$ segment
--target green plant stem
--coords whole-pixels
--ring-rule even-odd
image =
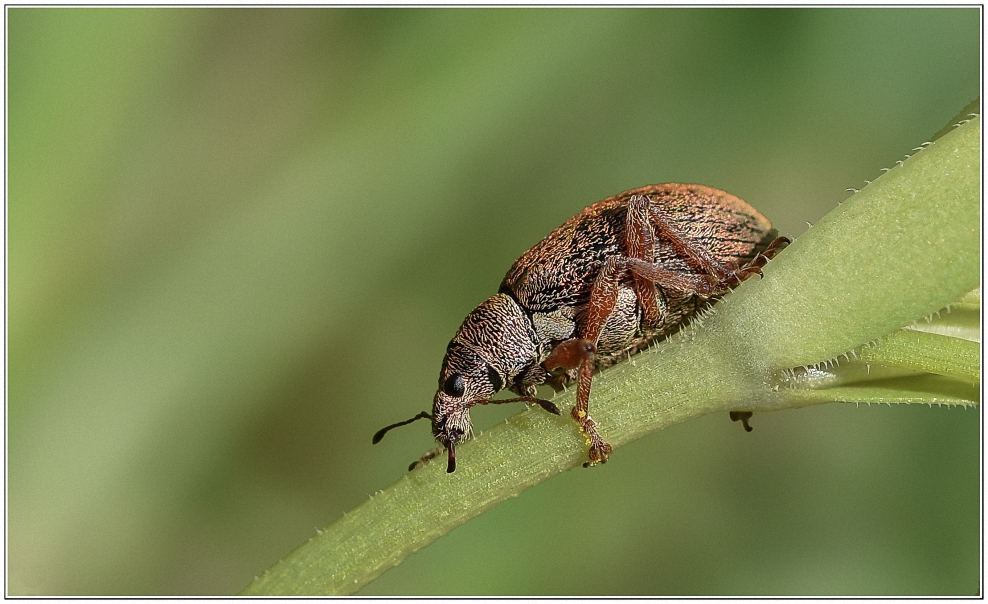
[[[969,383],[976,384],[980,382],[980,347],[977,343],[957,338],[911,330],[900,330],[883,338],[873,346],[866,346],[858,354],[859,362],[872,362],[953,377]]]
[[[793,368],[811,372],[813,367],[875,341],[952,303],[979,286],[980,118],[964,123],[880,178],[825,217],[765,268],[763,280],[751,279],[715,306],[714,310],[660,345],[595,377],[590,409],[604,437],[617,449],[610,463],[620,463],[620,446],[646,434],[704,414],[731,410],[768,411],[836,401],[976,404],[977,398],[970,346],[961,351],[959,364],[930,358],[905,369],[938,367],[949,377],[901,375],[890,380],[832,385],[797,379]],[[308,541],[249,585],[243,594],[350,594],[411,554],[476,515],[550,477],[583,462],[587,444],[566,412],[559,418],[534,407],[519,414],[458,448],[459,469],[447,475],[443,463],[431,463],[403,477]],[[900,362],[899,352],[909,356],[909,336],[897,335],[870,350],[885,362]],[[555,400],[564,409],[573,405],[572,391]],[[955,354],[949,345],[940,353]]]

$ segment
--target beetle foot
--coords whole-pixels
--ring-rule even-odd
[[[764,263],[761,265],[753,263],[735,270],[725,279],[721,282],[722,286],[729,288],[734,288],[750,277],[754,275],[762,276],[762,272],[761,268]]]
[[[544,383],[552,388],[557,393],[566,390],[566,385],[575,381],[575,370],[571,370],[557,374],[548,373]]]
[[[755,255],[755,257],[745,265],[738,268],[736,262],[730,267],[731,273],[725,282],[731,287],[735,287],[752,275],[757,275],[762,278],[762,268],[776,255],[792,242],[786,237],[778,237],[769,244],[766,249]]]
[[[424,465],[430,460],[445,452],[445,449],[441,447],[431,449],[427,452],[419,459],[409,465],[408,470],[410,472]]]
[[[588,461],[583,464],[585,468],[606,462],[612,450],[611,445],[604,441],[597,431],[595,422],[589,416],[577,417],[576,409],[574,409],[574,415],[580,423],[581,430],[587,438],[589,446],[588,457]]]
[[[606,462],[609,456],[612,451],[612,447],[607,443],[601,440],[597,445],[591,444],[588,454],[589,460],[583,464],[583,467],[588,468],[600,463],[602,464]]]

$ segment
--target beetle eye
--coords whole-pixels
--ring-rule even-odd
[[[457,398],[463,396],[465,387],[463,378],[459,373],[454,373],[449,375],[442,387],[443,392],[448,395]]]

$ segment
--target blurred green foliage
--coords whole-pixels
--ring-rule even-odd
[[[625,189],[656,182],[700,182],[736,193],[770,217],[783,234],[797,236],[839,201],[925,141],[979,93],[980,9],[54,9],[8,8],[8,591],[12,594],[230,594],[328,523],[398,477],[432,443],[426,427],[404,429],[372,449],[373,431],[429,406],[446,343],[466,313],[495,289],[514,258],[583,206]],[[365,588],[363,594],[976,594],[980,588],[979,410],[830,406],[757,416],[750,435],[724,417],[707,416],[622,447],[605,467],[567,472],[462,526]],[[518,409],[482,408],[473,417],[481,429]]]

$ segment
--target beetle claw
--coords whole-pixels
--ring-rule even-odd
[[[599,463],[601,464],[606,463],[609,456],[612,451],[612,446],[605,442],[601,441],[598,443],[592,444],[588,452],[588,461],[583,464],[584,467],[591,467]]]

